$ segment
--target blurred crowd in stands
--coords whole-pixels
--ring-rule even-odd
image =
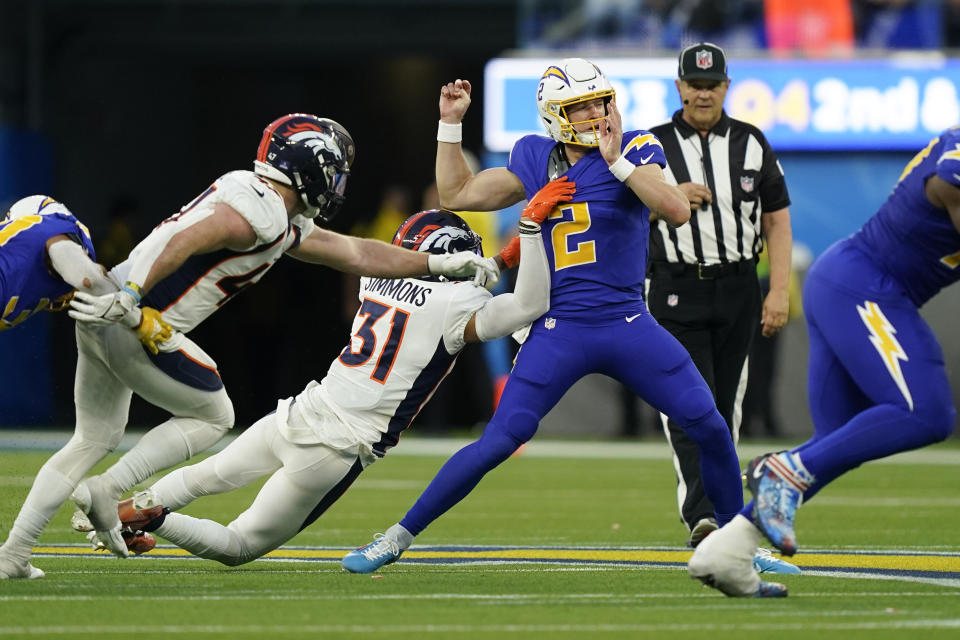
[[[845,56],[857,49],[935,49],[960,47],[960,0],[751,0],[542,0],[525,0],[519,25],[519,39],[523,48],[609,47],[614,44],[633,51],[675,50],[688,43],[707,40],[736,50],[767,49],[782,55]]]

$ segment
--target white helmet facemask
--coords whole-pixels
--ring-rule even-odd
[[[610,83],[596,65],[582,58],[567,58],[558,65],[549,67],[544,73],[538,85],[537,98],[538,110],[548,133],[555,141],[596,148],[599,144],[599,131],[604,121],[603,117],[586,120],[572,121],[567,117],[572,106],[596,99],[603,99],[605,105],[615,98],[615,92]],[[575,127],[590,124],[590,130],[578,131]]]

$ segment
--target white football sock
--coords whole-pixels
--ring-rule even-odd
[[[241,536],[227,527],[210,520],[201,519],[177,513],[168,513],[165,518],[163,524],[154,531],[156,534],[199,557],[218,561],[231,566],[245,562],[243,550],[244,546]]]
[[[389,537],[396,541],[401,550],[406,550],[412,543],[415,537],[399,523],[392,526],[385,532],[385,536]]]
[[[192,456],[209,448],[219,440],[227,431],[226,427],[194,419],[184,418],[173,418],[152,429],[142,437],[135,447],[128,452],[104,474],[112,479],[121,490],[121,494],[131,489],[157,472],[188,460]]]
[[[92,443],[75,434],[67,444],[50,458],[39,470],[28,495],[9,533],[8,541],[2,546],[6,552],[20,559],[25,559],[29,557],[32,547],[37,541],[43,530],[60,507],[69,497],[80,480],[109,450],[106,445]]]

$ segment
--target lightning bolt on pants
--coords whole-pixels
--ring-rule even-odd
[[[871,266],[868,259],[858,252],[830,250],[821,257],[807,275],[803,298],[810,339],[808,394],[814,429],[813,437],[795,450],[816,480],[804,494],[804,501],[811,499],[826,484],[862,463],[938,442],[949,436],[956,420],[943,354],[935,335],[903,292],[898,292],[888,275]],[[883,323],[864,315],[864,309],[882,312]],[[842,286],[836,283],[836,273],[845,273]]]

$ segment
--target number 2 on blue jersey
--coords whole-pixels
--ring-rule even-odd
[[[362,342],[358,351],[353,350],[353,341],[341,352],[339,359],[344,365],[353,367],[365,364],[372,356],[377,348],[377,339],[372,327],[393,308],[387,305],[368,299],[364,299],[357,316],[366,316],[363,322],[353,336]],[[405,326],[409,316],[408,312],[395,308],[391,320],[391,328],[382,348],[375,367],[370,377],[374,381],[384,384],[391,370],[403,337]]]
[[[572,248],[568,244],[568,237],[586,232],[592,225],[588,202],[579,202],[566,205],[560,205],[549,215],[547,219],[564,219],[552,228],[552,244],[554,256],[555,271],[578,265],[597,262],[595,240],[575,242]],[[565,219],[569,211],[571,219]]]

